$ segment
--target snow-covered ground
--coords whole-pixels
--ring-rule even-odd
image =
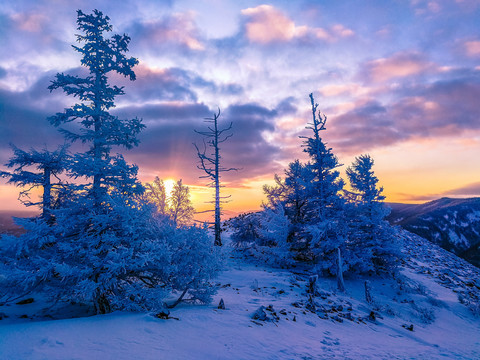
[[[147,314],[114,313],[108,315],[59,320],[39,319],[41,304],[39,300],[27,305],[0,306],[0,313],[10,316],[0,321],[0,359],[249,359],[480,359],[480,319],[467,306],[474,307],[480,293],[480,270],[422,239],[412,235],[408,238],[405,250],[408,255],[400,277],[395,280],[369,278],[373,302],[367,304],[364,294],[364,279],[346,279],[347,293],[337,294],[334,280],[320,278],[315,298],[316,312],[307,310],[308,296],[307,292],[308,274],[300,270],[288,271],[247,263],[238,257],[228,259],[227,268],[217,280],[218,292],[212,305],[204,306],[182,304],[169,314],[174,318],[163,320]],[[267,320],[251,318],[262,305],[264,310],[258,313]],[[222,297],[225,303],[226,310],[216,308]],[[18,318],[25,313],[30,318]]]

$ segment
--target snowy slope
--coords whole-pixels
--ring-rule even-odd
[[[213,304],[208,306],[182,305],[172,311],[171,316],[179,319],[161,320],[147,314],[116,313],[77,319],[49,320],[34,318],[42,304],[38,301],[25,305],[0,306],[0,311],[10,316],[0,321],[0,359],[280,359],[480,359],[480,318],[472,312],[480,297],[480,270],[440,248],[412,234],[405,237],[405,250],[407,257],[400,276],[395,280],[369,278],[374,303],[366,303],[364,296],[364,279],[346,279],[347,293],[337,295],[333,279],[320,279],[315,313],[306,309],[308,273],[298,269],[292,271],[256,266],[238,257],[229,257],[226,271],[218,278],[218,293]],[[266,321],[251,318],[261,305],[265,308]],[[224,298],[226,310],[216,309],[220,298]],[[20,314],[29,314],[35,319],[18,319]]]
[[[455,199],[453,198],[442,198],[437,200],[432,201],[422,204],[410,204],[388,203],[392,210],[388,218],[390,223],[401,226],[407,230],[425,238],[465,259],[475,265],[480,267],[480,198]]]

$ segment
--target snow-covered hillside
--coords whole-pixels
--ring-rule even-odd
[[[226,269],[217,280],[218,292],[212,305],[204,306],[182,304],[170,313],[170,319],[160,319],[148,314],[118,313],[73,319],[49,320],[42,316],[42,303],[37,299],[33,303],[24,305],[0,306],[0,359],[7,359],[293,359],[480,359],[480,270],[442,249],[415,235],[406,233],[403,247],[407,256],[397,279],[367,278],[373,301],[366,302],[364,278],[346,279],[346,294],[337,293],[334,280],[320,278],[314,300],[315,310],[309,306],[307,287],[310,274],[302,269],[280,270],[250,263],[238,256],[229,255],[230,248],[226,246],[227,259]],[[224,300],[226,309],[217,309],[220,298]]]
[[[480,266],[480,198],[457,199],[451,198],[442,198],[422,204],[411,204],[389,203],[392,211],[388,218],[392,224],[401,226],[407,230],[425,238],[449,251],[465,259],[476,266]]]

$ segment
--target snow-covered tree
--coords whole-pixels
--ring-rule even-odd
[[[231,238],[232,242],[235,246],[240,247],[250,246],[256,242],[259,238],[258,230],[259,228],[259,224],[258,213],[244,213],[228,220],[229,224],[232,229]]]
[[[69,193],[64,198],[60,207],[52,210],[55,220],[51,225],[41,218],[22,220],[26,233],[17,238],[10,236],[1,237],[0,259],[4,259],[4,274],[0,274],[0,288],[15,293],[37,290],[56,300],[83,302],[92,305],[97,313],[105,313],[116,309],[153,310],[164,306],[166,296],[176,292],[193,300],[206,301],[213,290],[208,282],[218,269],[217,254],[205,228],[193,227],[176,227],[167,218],[157,216],[154,205],[140,201],[143,188],[136,178],[137,166],[128,165],[121,154],[113,154],[113,149],[119,147],[130,148],[138,144],[136,136],[143,127],[139,119],[121,120],[107,112],[114,106],[115,96],[123,94],[123,88],[109,85],[107,74],[113,72],[135,79],[132,67],[137,63],[137,59],[124,57],[130,37],[117,35],[107,39],[104,34],[111,31],[108,17],[95,9],[90,16],[78,10],[78,29],[85,34],[76,36],[84,47],[74,47],[82,56],[82,63],[90,72],[85,78],[58,74],[49,89],[62,88],[66,94],[79,98],[80,102],[49,119],[54,126],[77,124],[71,129],[60,129],[68,141],[79,141],[87,146],[86,152],[72,155],[68,168],[68,174],[73,180],[80,179],[78,183],[69,184]]]
[[[377,185],[379,180],[374,174],[373,168],[374,161],[369,155],[361,155],[356,158],[352,165],[347,168],[346,173],[353,191],[349,193],[354,195],[354,202],[367,207],[369,211],[372,211],[375,206],[386,198],[382,195],[383,187],[378,188]]]
[[[49,151],[46,149],[39,151],[32,149],[29,151],[24,151],[12,145],[13,155],[5,165],[9,168],[13,168],[13,172],[8,172],[4,171],[0,172],[0,176],[8,178],[8,182],[20,187],[24,188],[20,193],[19,198],[25,206],[39,206],[42,210],[42,215],[45,219],[50,217],[50,211],[53,205],[55,194],[59,192],[62,185],[59,176],[66,169],[68,160],[67,147],[63,146],[58,147],[56,151]],[[41,187],[43,193],[40,201],[35,201],[30,198],[30,192],[36,187]],[[52,177],[58,181],[52,183]]]
[[[168,215],[168,207],[166,190],[165,185],[163,180],[156,176],[152,183],[147,183],[143,184],[145,191],[142,195],[145,197],[145,201],[147,201],[155,205],[158,213],[164,215]]]
[[[215,189],[215,197],[213,201],[215,205],[214,212],[214,223],[215,245],[220,246],[222,245],[221,236],[221,205],[228,196],[221,196],[220,194],[221,182],[220,184],[221,173],[235,170],[239,170],[236,168],[228,168],[221,165],[220,160],[221,160],[220,145],[233,135],[229,132],[232,128],[232,123],[221,130],[218,125],[218,120],[220,116],[220,108],[218,113],[214,113],[213,118],[206,118],[205,121],[208,125],[206,131],[195,131],[204,137],[204,147],[202,151],[194,143],[200,163],[197,167],[207,174],[201,178],[208,178],[212,181],[209,185]],[[211,150],[212,152],[207,154],[207,145]]]
[[[319,111],[317,112],[318,104],[314,102],[313,94],[309,94],[312,110],[312,122],[308,124],[307,129],[312,131],[311,137],[304,137],[304,151],[310,156],[310,161],[307,166],[313,174],[313,178],[308,184],[306,189],[309,199],[307,207],[313,222],[326,221],[336,216],[337,211],[342,208],[343,200],[340,195],[340,191],[343,189],[344,183],[340,177],[337,169],[340,165],[337,158],[321,137],[321,132],[326,130],[327,117]]]
[[[287,237],[290,239],[298,235],[303,225],[307,222],[306,211],[308,199],[306,191],[307,185],[312,179],[312,174],[306,166],[301,164],[299,160],[295,160],[294,162],[290,163],[285,171],[285,180],[276,174],[274,178],[276,184],[272,186],[264,185],[263,189],[267,199],[266,208],[273,208],[282,207],[291,224],[289,228],[290,232]]]
[[[336,268],[337,248],[341,248],[345,238],[344,213],[343,215],[344,201],[340,194],[344,184],[337,169],[340,165],[337,158],[322,138],[322,132],[326,130],[327,117],[317,110],[318,106],[314,101],[313,94],[310,94],[312,113],[312,122],[308,124],[307,129],[311,130],[311,136],[304,136],[304,151],[309,155],[310,161],[305,165],[310,174],[311,180],[305,184],[306,202],[306,224],[303,229],[302,240],[303,249],[299,249],[305,257],[320,263],[320,267],[334,273]]]
[[[289,219],[286,215],[283,207],[281,203],[277,203],[274,207],[269,207],[265,205],[262,211],[255,213],[242,214],[229,220],[229,224],[232,229],[231,239],[237,251],[242,252],[249,257],[251,256],[260,261],[272,265],[281,267],[291,265],[294,263],[293,255],[290,249],[289,237],[291,224]]]
[[[142,201],[153,204],[156,208],[158,214],[166,216],[178,226],[191,225],[195,211],[191,201],[189,187],[183,184],[181,179],[175,182],[174,186],[170,195],[167,198],[167,195],[164,181],[157,176],[152,183],[144,183],[145,191],[141,196]]]
[[[384,218],[389,214],[389,210],[384,204],[383,188],[378,186],[378,180],[373,171],[374,160],[368,155],[361,155],[355,159],[352,165],[347,168],[346,173],[353,191],[345,191],[347,198],[351,200],[347,211],[349,232],[346,252],[350,255],[345,258],[352,270],[358,272],[388,272],[392,270],[396,261],[401,256],[395,230]]]
[[[298,160],[290,163],[286,170],[284,179],[275,174],[275,186],[264,186],[264,191],[267,197],[266,209],[257,216],[261,218],[274,209],[282,209],[289,223],[288,233],[284,247],[293,253],[292,257],[298,260],[320,263],[322,269],[328,269],[331,273],[336,273],[337,249],[343,247],[345,241],[344,200],[340,194],[344,184],[336,168],[340,166],[336,157],[321,137],[321,132],[326,130],[326,116],[317,111],[318,105],[314,103],[314,95],[310,94],[312,109],[313,121],[306,127],[312,132],[310,137],[303,136],[304,142],[304,151],[309,155],[310,159],[305,165]],[[255,243],[259,244],[265,240],[262,235],[275,231],[276,223],[267,221],[260,225],[256,231],[258,237]]]
[[[124,207],[122,202],[112,207],[110,215],[99,215],[79,225],[77,219],[70,230],[65,226],[72,217],[72,211],[56,212],[57,222],[63,226],[48,226],[42,219],[24,220],[22,224],[28,232],[19,238],[12,236],[3,236],[0,252],[8,270],[0,280],[2,291],[14,295],[21,295],[33,290],[43,292],[45,297],[57,301],[70,301],[93,304],[97,313],[105,313],[115,310],[153,311],[171,306],[170,296],[178,292],[180,300],[184,298],[207,302],[214,289],[209,283],[219,270],[218,256],[206,230],[199,227],[188,227],[176,228],[169,220],[152,216],[154,210],[151,205],[137,203],[132,207]],[[78,212],[86,211],[82,203]],[[77,198],[71,204],[80,205]]]
[[[115,106],[115,97],[124,94],[123,87],[109,85],[108,73],[116,73],[132,80],[136,78],[133,68],[139,61],[135,58],[126,56],[130,39],[127,35],[114,35],[110,38],[106,38],[107,33],[112,31],[108,16],[104,16],[101,11],[94,10],[92,14],[85,14],[80,10],[77,10],[77,27],[83,34],[77,35],[77,41],[84,46],[72,46],[82,56],[81,63],[90,73],[84,77],[62,74],[57,74],[55,79],[49,87],[51,91],[60,88],[68,95],[78,98],[80,102],[49,118],[50,123],[57,127],[75,122],[78,127],[61,127],[60,131],[68,141],[74,142],[78,141],[89,146],[85,152],[75,154],[69,171],[74,178],[82,177],[90,180],[83,187],[94,199],[93,207],[96,212],[106,212],[108,208],[108,192],[113,187],[131,193],[139,188],[136,179],[137,168],[126,163],[121,154],[111,155],[112,147],[121,146],[129,149],[139,144],[136,135],[145,127],[139,119],[122,120],[110,114],[109,110]]]
[[[175,183],[170,198],[169,214],[173,222],[178,226],[190,225],[193,219],[194,212],[194,208],[190,199],[189,187],[183,184],[181,179]]]

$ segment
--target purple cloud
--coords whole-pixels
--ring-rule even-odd
[[[454,189],[450,190],[444,193],[444,195],[451,196],[469,196],[476,197],[480,196],[480,182],[475,182],[477,183],[473,183]]]
[[[480,131],[480,109],[477,104],[480,96],[480,75],[472,78],[459,78],[436,82],[428,85],[415,85],[403,88],[396,93],[396,99],[387,104],[382,104],[376,101],[371,101],[364,104],[357,104],[354,109],[332,118],[329,130],[329,138],[337,151],[351,154],[366,151],[372,148],[387,146],[400,142],[416,138],[431,138],[460,135],[468,131]]]
[[[201,148],[203,143],[202,137],[193,131],[205,129],[204,118],[211,117],[216,110],[212,110],[201,104],[179,104],[175,105],[159,105],[150,108],[148,112],[147,129],[140,135],[141,145],[133,150],[126,156],[141,166],[143,173],[174,174],[191,183],[199,182],[198,177],[203,175],[196,167],[198,161],[193,142],[197,143]],[[243,180],[263,174],[271,168],[280,149],[268,143],[263,136],[263,132],[275,130],[272,117],[276,116],[277,112],[255,104],[232,105],[223,111],[219,121],[220,127],[226,127],[232,122],[232,137],[221,146],[222,161],[228,166],[243,168],[238,173],[224,173],[224,179],[239,185]],[[139,108],[122,109],[122,113],[131,114]],[[139,115],[147,115],[147,113],[140,111]]]

